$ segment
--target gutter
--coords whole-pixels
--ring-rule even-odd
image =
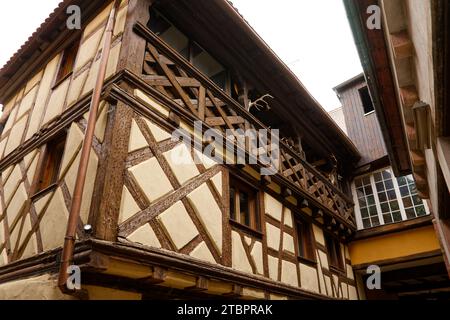
[[[58,282],[58,286],[64,294],[74,292],[67,288],[67,283],[68,275],[67,271],[73,260],[76,232],[81,207],[83,191],[85,183],[87,170],[91,151],[100,100],[106,74],[107,65],[109,57],[117,11],[119,7],[121,0],[115,0],[109,16],[105,31],[105,39],[103,45],[99,69],[90,104],[90,111],[86,130],[81,153],[72,202],[68,220],[66,233],[61,258]]]

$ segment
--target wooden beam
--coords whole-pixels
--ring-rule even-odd
[[[397,59],[402,59],[410,57],[413,55],[413,45],[409,36],[407,30],[403,30],[398,32],[390,34],[390,37],[394,53],[394,57]]]

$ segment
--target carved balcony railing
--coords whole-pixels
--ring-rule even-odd
[[[147,43],[143,67],[142,79],[161,94],[173,101],[210,127],[220,130],[225,137],[225,130],[235,133],[239,129],[265,129],[270,130],[207,77],[145,26],[139,23],[134,26],[134,31],[145,39]],[[355,222],[353,212],[353,201],[338,189],[310,164],[305,161],[285,143],[279,140],[280,163],[278,172],[275,176],[293,189],[297,189],[304,198],[314,202],[319,209],[325,210],[333,216],[332,224],[355,230]],[[270,155],[270,141],[266,152]]]

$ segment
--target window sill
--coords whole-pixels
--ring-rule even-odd
[[[34,201],[35,201],[42,197],[46,194],[50,192],[55,190],[58,186],[58,184],[57,183],[53,183],[47,187],[37,192],[33,195],[31,196],[31,200]]]
[[[312,259],[310,259],[303,257],[299,256],[297,257],[299,262],[303,263],[310,266],[315,267],[317,266],[317,261]]]
[[[369,112],[364,114],[364,116],[367,116],[372,114],[375,113],[375,110],[373,110]]]
[[[229,219],[229,224],[237,228],[254,237],[261,239],[263,238],[263,233],[250,227],[240,223],[232,219]]]
[[[71,72],[70,72],[66,75],[54,83],[54,84],[51,88],[51,90],[54,90],[55,89],[66,80],[70,77],[72,76],[73,72],[72,70]]]

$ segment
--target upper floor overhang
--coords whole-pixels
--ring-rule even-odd
[[[155,2],[166,13],[189,32],[195,35],[199,42],[208,44],[208,50],[228,65],[236,66],[243,75],[276,96],[279,101],[274,109],[289,126],[298,128],[302,133],[303,139],[326,155],[333,154],[350,168],[352,163],[356,163],[360,157],[359,152],[351,141],[307,90],[295,75],[243,18],[230,2],[223,0],[201,0],[179,1],[166,0]],[[5,102],[25,79],[29,78],[35,71],[59,49],[61,42],[70,37],[76,37],[77,30],[71,31],[65,28],[66,8],[74,3],[81,7],[83,14],[83,21],[87,21],[96,11],[108,4],[103,1],[64,0],[13,56],[0,71],[0,102]],[[152,4],[152,0],[142,0]]]

